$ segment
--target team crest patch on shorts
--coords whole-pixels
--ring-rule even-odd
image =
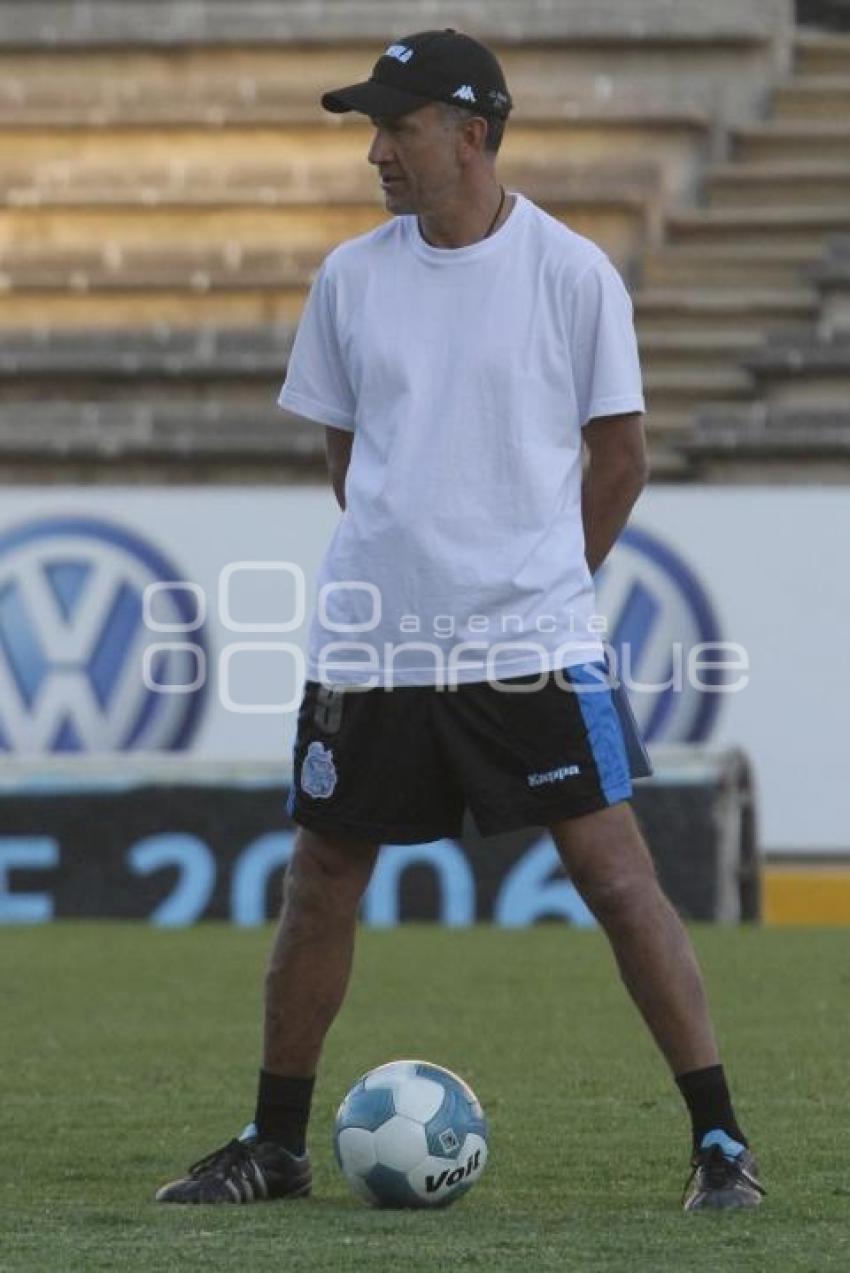
[[[331,796],[336,786],[337,776],[331,748],[325,748],[321,742],[315,741],[310,743],[301,770],[301,789],[308,795],[314,798],[324,799]]]

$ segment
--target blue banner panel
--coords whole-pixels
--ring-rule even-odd
[[[102,787],[33,785],[24,790],[7,789],[1,796],[3,833],[0,837],[0,923],[37,923],[66,918],[134,919],[174,927],[212,918],[246,926],[274,919],[279,907],[282,875],[293,848],[296,830],[286,814],[287,785],[235,780],[229,783],[122,782]],[[461,841],[443,840],[421,845],[385,846],[363,904],[364,923],[388,927],[407,920],[434,921],[457,927],[486,921],[510,928],[551,920],[592,927],[594,920],[561,867],[550,836],[540,827],[481,839],[470,822]],[[636,790],[634,804],[655,856],[662,882],[674,903],[687,919],[717,918],[717,861],[711,788],[679,784],[669,787],[649,786]]]

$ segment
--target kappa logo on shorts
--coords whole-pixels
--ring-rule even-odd
[[[529,787],[535,787],[546,784],[556,782],[569,777],[580,775],[580,765],[572,764],[574,765],[564,766],[542,773],[533,773],[528,775],[527,779]]]
[[[324,747],[321,742],[315,741],[310,743],[301,770],[301,789],[312,798],[322,799],[330,797],[335,789],[337,778],[332,749]]]

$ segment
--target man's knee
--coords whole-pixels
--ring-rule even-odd
[[[603,923],[630,916],[636,911],[656,902],[660,891],[653,861],[630,807],[626,803],[587,816],[553,825],[551,830],[562,859],[575,886],[589,907]]]
[[[573,881],[587,905],[603,926],[632,921],[655,908],[661,895],[659,885],[653,869],[642,866],[640,869],[629,869],[620,874],[596,873],[589,870]]]
[[[339,906],[357,905],[371,877],[379,846],[365,841],[345,840],[320,834],[300,827],[284,879],[284,899],[287,906],[299,909],[334,909]]]

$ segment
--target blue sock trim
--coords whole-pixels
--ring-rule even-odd
[[[726,1158],[735,1159],[743,1153],[745,1146],[731,1137],[721,1129],[713,1129],[704,1135],[700,1143],[700,1149],[708,1149],[716,1145],[720,1148]]]

